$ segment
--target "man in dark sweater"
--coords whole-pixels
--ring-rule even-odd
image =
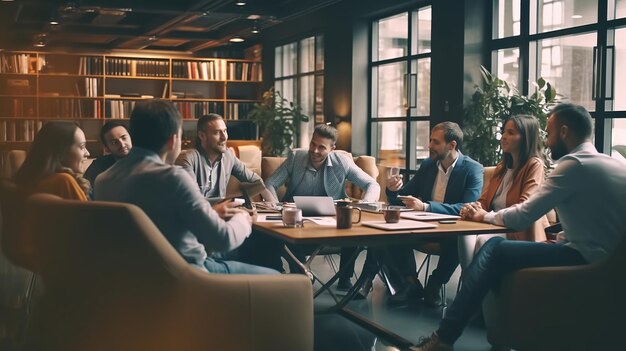
[[[84,178],[90,181],[93,188],[97,176],[112,166],[118,160],[127,156],[132,147],[132,143],[130,135],[125,125],[115,121],[111,121],[104,124],[100,131],[100,140],[109,154],[96,158],[91,164],[84,174]]]

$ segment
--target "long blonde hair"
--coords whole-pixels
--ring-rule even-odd
[[[75,134],[79,127],[76,123],[65,121],[50,121],[44,125],[35,137],[30,147],[25,160],[14,176],[14,182],[23,190],[33,189],[43,179],[55,173],[67,173],[73,176],[85,194],[89,194],[90,189],[90,185],[89,181],[83,178],[81,173],[78,173],[63,164],[63,163],[75,141]]]

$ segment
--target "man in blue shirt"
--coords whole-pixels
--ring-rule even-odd
[[[335,151],[338,134],[336,128],[323,124],[316,126],[309,145],[309,150],[297,149],[290,152],[285,162],[267,179],[266,184],[269,191],[276,197],[276,190],[287,182],[287,189],[282,201],[293,201],[293,196],[329,196],[336,200],[346,198],[345,181],[350,181],[365,191],[362,200],[368,202],[378,201],[380,193],[380,187],[376,181],[355,164],[352,158],[345,153]],[[342,248],[341,252],[340,269],[343,274],[338,281],[338,290],[348,290],[352,286],[350,280],[354,270],[354,262],[346,259],[354,255],[355,248]],[[300,259],[303,259],[303,254],[299,253]],[[291,267],[295,268],[291,261]]]
[[[571,104],[560,104],[552,110],[547,125],[547,146],[551,149],[552,158],[560,162],[543,184],[528,200],[497,212],[487,212],[476,203],[467,204],[461,211],[464,218],[506,226],[518,231],[523,230],[554,207],[560,218],[563,229],[557,244],[505,240],[499,237],[490,239],[480,250],[464,274],[460,292],[440,323],[438,330],[411,350],[422,351],[448,351],[460,336],[471,317],[479,310],[482,300],[489,290],[504,274],[524,268],[533,267],[569,266],[593,263],[608,258],[624,239],[626,229],[626,162],[598,152],[590,141],[592,133],[592,119],[584,107]]]

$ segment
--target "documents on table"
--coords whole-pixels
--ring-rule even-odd
[[[334,217],[306,217],[306,216],[302,218],[306,221],[310,221],[318,225],[325,226],[335,226],[337,225],[336,220]]]
[[[370,221],[360,222],[365,226],[367,226],[379,229],[386,230],[401,230],[424,229],[428,229],[435,228],[439,225],[427,222],[422,222],[410,220],[401,220],[396,223],[388,223],[384,221]]]
[[[418,211],[412,212],[405,212],[400,214],[400,217],[404,219],[418,220],[421,221],[441,220],[450,219],[459,219],[461,216],[454,215],[442,214],[430,212]]]
[[[274,223],[282,223],[282,217],[278,214],[258,214],[256,220],[256,222],[260,222],[259,223],[263,222]]]
[[[336,221],[334,217],[303,217],[303,220],[312,222],[318,225],[325,226],[336,226]],[[279,213],[269,214],[258,214],[257,217],[256,222],[263,223],[282,223],[282,218]]]

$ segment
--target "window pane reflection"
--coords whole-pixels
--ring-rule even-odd
[[[323,96],[324,92],[324,75],[315,75],[315,98],[314,115],[310,115],[308,116],[315,120],[315,123],[325,123],[324,112],[324,100]]]
[[[406,151],[404,141],[406,138],[406,124],[403,122],[382,122],[372,123],[373,154],[376,158],[379,165],[394,167],[405,168]]]
[[[299,103],[303,113],[311,118],[308,123],[303,122],[299,132],[301,132],[300,139],[300,147],[307,147],[312,134],[314,123],[313,119],[314,113],[314,75],[307,75],[300,78],[300,92]]]
[[[296,74],[296,64],[297,60],[296,51],[297,43],[292,43],[283,46],[283,64],[282,66],[283,72],[282,76],[290,76]]]
[[[429,157],[429,151],[428,147],[430,134],[430,121],[416,121],[411,123],[412,124],[413,142],[415,151],[415,155],[410,155],[416,160],[414,168],[418,168],[421,162]]]
[[[427,7],[414,12],[413,12],[412,35],[412,45],[411,54],[419,54],[431,52],[431,38],[432,16],[432,12],[431,7]]]
[[[598,1],[580,0],[536,0],[531,2],[531,34],[541,33],[565,28],[569,28],[593,23],[597,23]]]
[[[318,70],[323,70],[324,68],[324,40],[323,36],[317,36],[315,37],[316,45],[316,52],[315,69]]]
[[[275,77],[281,77],[283,76],[282,71],[282,46],[280,46],[275,48],[275,68],[274,66],[275,71],[274,73]]]
[[[405,82],[406,66],[406,62],[395,63],[378,66],[373,68],[373,76],[376,79],[377,89],[373,89],[372,103],[373,117],[401,117],[406,115],[406,87]]]
[[[495,0],[493,4],[494,23],[493,34],[493,38],[503,38],[518,35],[520,34],[520,15],[521,9],[520,0]]]
[[[494,51],[492,54],[492,61],[498,78],[499,78],[516,87],[520,87],[519,76],[519,48],[514,48],[512,49],[505,49]]]
[[[626,152],[626,119],[612,119],[612,129],[611,156],[618,158],[624,158],[622,153]]]
[[[314,70],[315,50],[315,37],[310,37],[300,41],[300,73],[306,73],[310,72]]]
[[[563,100],[582,105],[590,111],[595,110],[595,103],[592,99],[593,48],[596,44],[596,33],[559,37],[551,39],[547,39],[536,42],[536,55],[531,53],[531,57],[538,57],[538,62],[530,62],[535,66],[537,77],[542,77],[553,85],[558,93],[563,96]]]
[[[626,0],[609,0],[608,13],[608,18],[609,20],[613,19],[617,19],[626,17]]]
[[[426,116],[430,115],[430,58],[429,58],[412,61],[412,72],[417,72],[417,87],[416,96],[412,97],[412,103],[416,101],[415,107],[411,107],[411,116]],[[415,87],[411,87],[413,90]],[[415,94],[413,91],[411,94]]]
[[[403,13],[398,15],[382,19],[374,23],[376,29],[374,34],[377,38],[375,41],[377,45],[374,45],[374,51],[372,54],[374,61],[388,59],[403,56],[407,54],[408,40],[408,13]]]
[[[626,110],[626,79],[623,78],[626,76],[626,65],[622,64],[626,61],[626,28],[621,28],[608,32],[609,40],[613,39],[611,43],[615,45],[614,56],[614,71],[612,77],[609,77],[607,83],[609,83],[612,78],[613,86],[613,92],[612,109],[609,105],[609,110],[613,110],[622,111]]]

